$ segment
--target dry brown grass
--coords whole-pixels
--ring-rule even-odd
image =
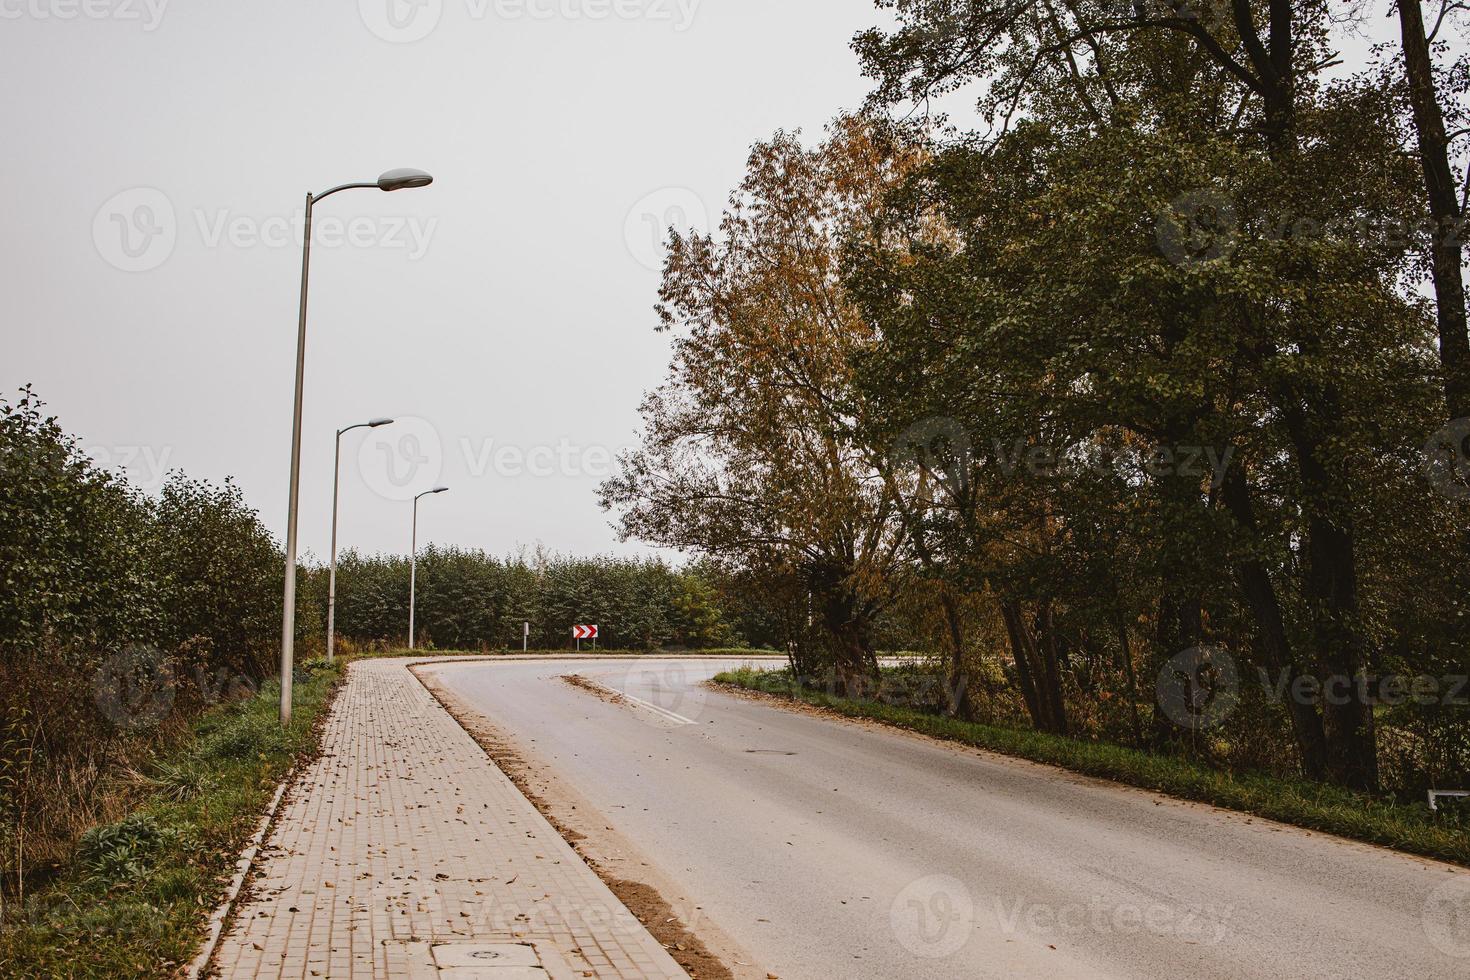
[[[142,730],[121,731],[96,711],[91,673],[68,657],[36,657],[25,663],[14,659],[0,664],[0,690],[9,692],[0,715],[0,892],[14,898],[47,879],[72,856],[79,837],[92,826],[112,822],[129,812],[145,789],[127,774],[145,769],[151,761],[187,734],[190,720],[204,704],[197,691],[179,690],[172,713]]]

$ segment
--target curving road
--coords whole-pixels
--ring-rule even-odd
[[[840,722],[709,691],[700,682],[739,661],[672,660],[473,663],[434,667],[438,679],[511,735],[523,755],[552,769],[667,877],[696,898],[707,916],[765,969],[783,978],[1042,977],[1378,978],[1470,976],[1470,873],[1444,865],[881,728]],[[559,679],[574,672],[629,696],[612,704]]]

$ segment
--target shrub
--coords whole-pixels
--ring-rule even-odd
[[[213,486],[174,473],[155,499],[95,466],[28,387],[13,404],[0,398],[0,505],[0,717],[0,834],[19,843],[0,854],[0,879],[8,892],[23,892],[25,876],[70,854],[80,828],[118,813],[126,802],[109,797],[118,775],[181,735],[189,719],[211,704],[254,688],[271,669],[279,638],[281,559],[272,537],[234,485]],[[180,798],[197,791],[187,771],[148,773]]]
[[[242,759],[268,752],[280,751],[288,747],[288,738],[274,720],[256,715],[248,715],[231,719],[230,723],[206,734],[200,739],[199,752],[202,757],[215,759]]]
[[[103,882],[111,884],[136,880],[148,873],[154,862],[165,849],[179,842],[180,836],[177,831],[164,825],[156,816],[149,814],[133,814],[118,822],[93,828],[83,835],[78,847],[77,860],[89,875]]]

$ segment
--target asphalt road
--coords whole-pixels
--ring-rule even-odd
[[[522,753],[549,766],[679,886],[698,899],[706,915],[771,972],[783,978],[1036,977],[1386,978],[1470,976],[1470,874],[1444,865],[906,734],[831,720],[708,691],[699,682],[731,664],[704,660],[466,663],[437,669],[441,681],[512,735]],[[608,703],[559,679],[575,672],[646,703]]]

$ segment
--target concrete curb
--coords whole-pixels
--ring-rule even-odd
[[[294,769],[279,785],[265,814],[236,864],[236,873],[232,879],[223,902],[210,916],[208,936],[202,949],[183,974],[187,980],[198,980],[208,968],[224,931],[225,926],[279,808],[289,784],[294,780],[296,773]]]

